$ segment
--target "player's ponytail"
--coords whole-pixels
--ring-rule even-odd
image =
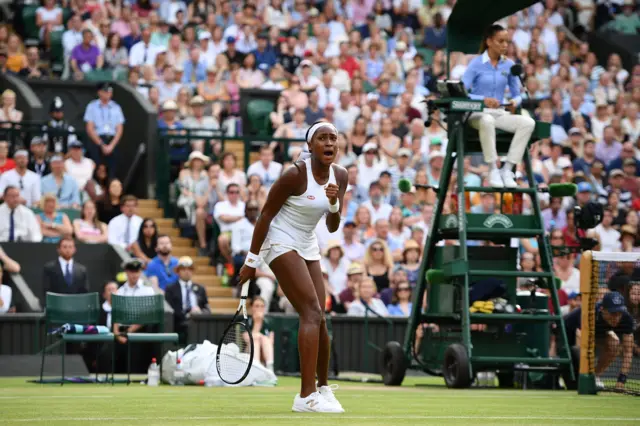
[[[481,42],[480,47],[479,53],[481,54],[485,51],[486,51],[488,47],[487,44],[487,40],[493,37],[499,32],[503,31],[506,29],[504,27],[498,24],[494,24],[487,28],[487,29],[484,34]]]

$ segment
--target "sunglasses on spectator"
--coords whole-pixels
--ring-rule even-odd
[[[398,288],[398,291],[410,291],[410,288],[408,287],[402,287]]]
[[[237,190],[231,190],[233,191],[228,191],[228,194],[239,194],[239,191]]]
[[[383,251],[383,248],[381,247],[372,247],[372,251]]]

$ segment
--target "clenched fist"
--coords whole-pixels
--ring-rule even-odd
[[[328,198],[331,205],[335,205],[337,203],[337,199],[339,190],[339,186],[335,184],[331,183],[330,183],[325,187],[325,191],[327,198]]]

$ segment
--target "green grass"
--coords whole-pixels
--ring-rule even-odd
[[[640,400],[636,397],[603,393],[598,396],[578,396],[575,392],[555,391],[532,391],[487,389],[451,390],[433,385],[435,379],[408,378],[402,387],[392,388],[371,384],[341,383],[337,395],[347,412],[341,415],[298,414],[290,412],[293,396],[298,391],[299,381],[293,378],[281,378],[276,388],[218,388],[161,386],[157,388],[150,388],[137,384],[127,385],[44,385],[30,384],[23,378],[0,379],[0,425],[145,425],[303,425],[475,425],[479,424],[502,425],[571,425],[597,424],[601,426],[640,424]],[[431,382],[432,386],[415,386]]]

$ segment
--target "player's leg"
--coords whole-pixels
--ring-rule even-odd
[[[262,364],[261,350],[262,344],[261,336],[263,336],[259,333],[252,333],[253,342],[254,346],[254,362],[257,361]]]
[[[330,341],[326,325],[326,321],[323,313],[320,329],[319,349],[317,367],[316,371],[318,380],[317,386],[319,387],[328,385],[328,376],[330,357]],[[306,261],[308,270],[314,285],[318,300],[323,309],[326,296],[322,274],[319,261]]]
[[[263,361],[264,359],[264,364],[268,369],[273,370],[274,356],[274,351],[273,344],[269,336],[261,335],[261,354]]]
[[[316,391],[315,379],[318,356],[318,348],[320,331],[323,315],[321,307],[305,262],[295,251],[290,251],[279,256],[271,262],[269,266],[274,273],[285,295],[299,314],[300,319],[298,341],[300,357],[301,377],[301,388],[300,397],[305,397]]]
[[[619,339],[615,333],[611,332],[604,338],[598,340],[604,342],[604,350],[598,359],[595,369],[596,378],[597,377],[604,373],[611,363],[617,356],[620,352],[621,346]]]

